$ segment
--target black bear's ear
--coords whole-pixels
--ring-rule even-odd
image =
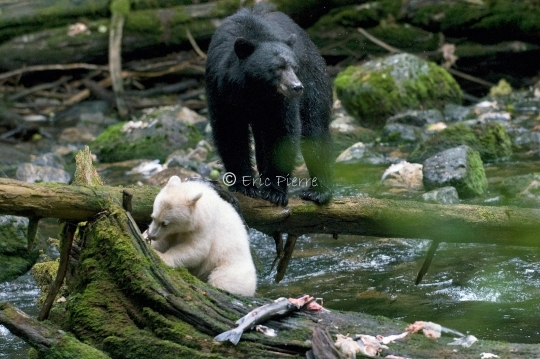
[[[254,52],[255,46],[250,40],[240,37],[235,40],[234,47],[235,52],[239,59],[244,59],[246,58]]]
[[[288,46],[292,48],[296,42],[297,38],[296,34],[291,34],[285,41],[285,42]]]

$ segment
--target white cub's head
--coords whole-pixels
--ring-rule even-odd
[[[153,205],[152,221],[148,229],[148,239],[155,241],[159,241],[176,234],[180,233],[193,231],[195,223],[192,220],[192,215],[198,200],[202,197],[203,193],[199,191],[194,191],[188,186],[182,184],[179,177],[173,176],[157,195]]]

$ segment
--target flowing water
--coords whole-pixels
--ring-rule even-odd
[[[358,311],[413,322],[417,320],[434,321],[446,327],[474,335],[478,338],[528,343],[540,343],[540,248],[518,247],[472,244],[440,244],[429,270],[419,286],[413,285],[417,272],[421,266],[430,243],[428,239],[382,238],[342,235],[336,240],[329,235],[305,235],[298,238],[293,256],[284,279],[278,284],[273,283],[275,272],[269,272],[275,253],[274,239],[251,229],[252,244],[261,263],[258,294],[265,297],[294,296],[307,294],[324,299],[324,306],[331,310]],[[335,172],[339,187],[338,195],[348,196],[364,193],[386,197],[392,195],[379,187],[378,182],[385,168],[372,166],[354,168]],[[29,274],[12,282],[0,284],[0,301],[9,301],[33,316],[39,313],[34,303],[40,291]],[[474,200],[474,203],[497,203],[500,196],[496,189],[498,183],[508,176],[533,172],[540,165],[536,162],[515,162],[486,166],[486,172],[490,180],[490,190],[486,197]],[[0,325],[0,358],[25,358],[29,347]],[[403,198],[415,198],[416,194],[404,193]]]

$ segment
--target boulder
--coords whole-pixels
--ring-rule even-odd
[[[346,111],[357,119],[361,125],[382,128],[387,117],[409,109],[431,108],[440,109],[448,102],[461,103],[462,93],[460,87],[452,76],[442,67],[409,54],[398,54],[375,60],[369,61],[359,66],[351,66],[338,74],[334,82],[337,95]]]
[[[482,161],[478,152],[470,147],[464,145],[443,151],[427,159],[423,164],[423,183],[426,190],[449,186],[454,186],[460,197],[464,198],[482,195],[486,191],[488,184]]]

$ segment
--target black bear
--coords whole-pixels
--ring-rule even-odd
[[[268,6],[259,4],[252,9],[245,8],[225,19],[212,37],[207,54],[206,75],[206,90],[210,122],[212,127],[215,145],[227,172],[233,173],[236,180],[228,189],[254,197],[261,197],[279,205],[288,204],[287,186],[301,181],[293,182],[290,176],[300,147],[310,175],[309,188],[301,193],[301,198],[321,204],[328,202],[332,196],[332,143],[329,130],[329,124],[332,102],[332,88],[330,79],[326,72],[325,62],[306,32],[282,12],[271,12]],[[252,179],[250,128],[255,142],[255,156],[260,178]]]

